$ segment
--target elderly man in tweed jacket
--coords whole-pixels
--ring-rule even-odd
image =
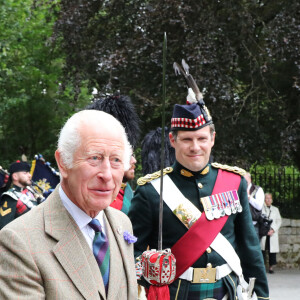
[[[111,116],[103,112],[86,110],[73,115],[67,122],[61,132],[55,157],[61,173],[61,183],[45,202],[28,213],[7,225],[0,233],[0,299],[115,299],[137,299],[137,289],[134,264],[132,239],[128,238],[132,232],[132,226],[127,216],[109,206],[119,191],[125,167],[129,164],[130,153],[126,135],[124,129],[118,121]],[[108,250],[105,251],[109,267],[109,275],[106,283],[100,269],[100,265],[93,253],[95,241],[97,235],[89,224],[93,219],[100,223]]]

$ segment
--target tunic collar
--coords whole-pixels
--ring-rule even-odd
[[[21,191],[25,188],[22,188],[16,185],[13,185],[13,189],[14,189],[18,192],[23,192]]]
[[[194,177],[199,177],[207,175],[210,171],[210,167],[211,168],[209,164],[206,165],[203,169],[196,172],[190,170],[181,165],[178,161],[175,161],[174,165],[173,166],[174,171],[185,177],[189,178]]]

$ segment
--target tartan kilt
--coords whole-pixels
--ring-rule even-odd
[[[208,298],[214,298],[212,299],[222,300],[226,293],[226,288],[222,280],[218,280],[220,281],[218,281],[214,283],[191,284],[189,289],[188,298],[190,300],[200,300]]]
[[[177,299],[178,300],[203,300],[207,298],[211,298],[221,300],[228,293],[228,300],[235,300],[236,298],[237,277],[233,273],[229,274],[229,275],[214,283],[208,283],[194,284],[182,279],[177,280],[169,286],[170,294],[170,299],[173,300]]]

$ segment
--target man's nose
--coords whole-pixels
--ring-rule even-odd
[[[97,175],[100,179],[101,178],[106,181],[110,180],[112,177],[111,167],[110,162],[108,158],[105,158],[102,162],[100,166],[100,167],[99,171]]]
[[[200,148],[199,142],[197,140],[193,140],[191,146],[191,150],[194,151],[198,151]]]

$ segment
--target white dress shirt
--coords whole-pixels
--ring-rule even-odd
[[[264,202],[264,193],[262,188],[260,187],[259,187],[254,196],[254,198],[251,194],[249,200],[250,204],[258,210],[262,210]],[[250,183],[247,189],[249,195],[249,191],[252,185],[252,183]]]
[[[250,195],[249,199],[249,203],[255,208],[260,211],[262,210],[264,202],[264,198],[265,198],[263,190],[260,186],[257,190],[253,198],[253,195]],[[249,196],[249,191],[252,186],[252,183],[250,183],[247,188],[247,192]],[[257,221],[253,221],[253,225],[256,225],[257,223]]]
[[[95,235],[95,231],[87,224],[93,219],[83,211],[69,199],[63,190],[63,189],[60,185],[59,187],[59,194],[61,198],[63,204],[67,210],[73,218],[81,231],[83,234],[91,250],[93,249],[93,240]],[[106,234],[104,218],[104,212],[100,211],[98,215],[94,219],[98,219],[102,227],[103,232]]]

